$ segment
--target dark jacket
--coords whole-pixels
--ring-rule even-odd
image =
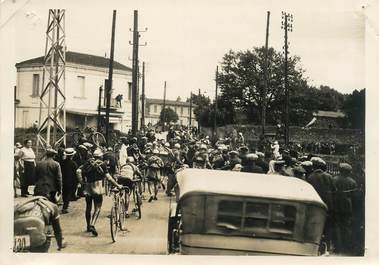
[[[49,159],[43,160],[37,163],[36,170],[36,182],[35,191],[36,195],[44,195],[44,196],[56,191],[61,192],[62,190],[62,176],[61,169],[59,163],[50,158]]]
[[[78,181],[77,180],[76,171],[78,168],[76,162],[71,159],[66,159],[62,162],[61,167],[63,183],[63,186],[68,187],[76,187]]]
[[[330,210],[332,210],[333,206],[332,201],[332,193],[334,189],[333,190],[332,176],[329,174],[325,172],[320,169],[317,169],[311,173],[307,181],[311,184],[318,193],[321,199],[325,202],[329,209]]]
[[[355,181],[351,177],[347,177],[339,175],[334,178],[333,179],[333,184],[335,188],[334,197],[334,207],[335,212],[346,214],[352,214],[353,210],[353,204],[354,194],[356,193],[357,189],[357,185]]]
[[[116,156],[114,152],[108,152],[104,154],[103,159],[104,161],[108,161],[108,165],[109,171],[111,174],[115,174],[116,170],[117,162]]]
[[[266,173],[269,171],[269,167],[268,163],[263,160],[264,159],[258,158],[257,162],[256,160],[256,165],[262,168],[263,172]]]

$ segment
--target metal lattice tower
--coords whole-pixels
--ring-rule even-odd
[[[61,142],[65,142],[66,121],[65,102],[65,65],[66,59],[65,54],[66,50],[65,41],[65,10],[55,9],[50,9],[46,34],[46,41],[42,82],[42,91],[40,97],[40,102],[39,125],[37,136],[38,140],[37,145],[41,144],[44,149],[50,146],[54,148],[58,146]]]

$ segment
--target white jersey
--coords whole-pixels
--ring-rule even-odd
[[[122,145],[119,152],[119,160],[120,166],[122,166],[126,164],[128,158],[127,149],[127,145],[123,144]]]

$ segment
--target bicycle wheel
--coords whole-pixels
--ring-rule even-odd
[[[136,215],[137,219],[141,219],[142,215],[141,210],[142,200],[141,196],[138,191],[138,188],[136,188],[133,190],[133,194],[134,208],[133,210],[135,215]]]
[[[99,133],[100,132],[96,132],[92,134],[91,137],[92,142],[98,147],[103,146],[106,142],[106,140],[103,134]]]
[[[118,227],[119,220],[118,215],[118,211],[115,205],[113,206],[112,207],[110,217],[110,227],[111,237],[113,242],[116,242]]]
[[[119,207],[120,211],[119,216],[119,227],[121,231],[126,230],[126,216],[127,210],[124,198],[120,198],[120,203]]]

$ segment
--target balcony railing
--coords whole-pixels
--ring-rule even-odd
[[[122,105],[125,102],[118,103],[116,99],[115,98],[111,98],[110,107],[113,109],[120,109],[121,111]],[[101,100],[101,108],[106,108],[106,103],[103,97]]]

